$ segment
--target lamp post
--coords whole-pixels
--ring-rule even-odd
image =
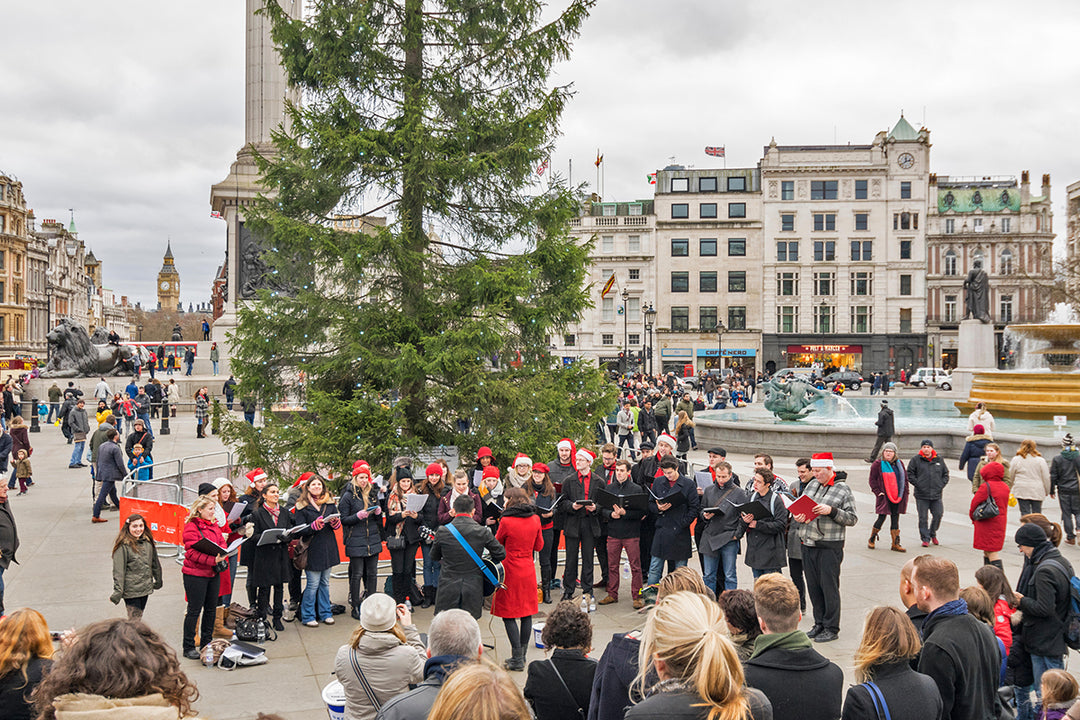
[[[137,325],[138,340],[141,344],[142,341],[143,325],[141,324]]]
[[[723,378],[722,367],[722,337],[726,329],[721,319],[715,327],[715,332],[717,333],[718,345],[717,368],[718,366],[718,377],[721,382]]]
[[[657,311],[653,307],[651,303],[647,305],[643,304],[642,309],[647,337],[647,345],[645,355],[647,362],[647,371],[650,376],[653,372],[652,353],[652,332]]]
[[[629,297],[629,289],[623,288],[621,295],[623,302],[624,330],[624,338],[621,368],[621,374],[626,375],[628,371],[629,363],[628,332],[628,314],[627,310]]]

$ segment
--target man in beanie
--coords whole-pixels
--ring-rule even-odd
[[[858,523],[853,494],[846,482],[846,473],[835,471],[832,453],[814,453],[810,462],[814,477],[803,490],[802,495],[808,496],[817,503],[810,513],[791,516],[799,523],[798,533],[803,549],[803,568],[807,590],[813,607],[814,625],[807,635],[817,642],[829,642],[838,639],[841,612],[840,575],[846,528]]]
[[[864,460],[868,463],[873,463],[877,458],[879,452],[884,444],[890,442],[895,432],[893,412],[889,406],[887,401],[882,399],[877,419],[875,422],[877,429],[875,446],[869,456]]]
[[[1039,694],[1042,674],[1049,668],[1063,668],[1064,658],[1068,651],[1063,635],[1071,601],[1070,592],[1070,580],[1074,573],[1071,565],[1048,539],[1044,531],[1035,523],[1025,523],[1016,531],[1015,541],[1025,558],[1025,563],[1016,587],[1016,595],[1019,602],[1018,609],[1022,612],[1020,637],[1025,650],[1030,654],[1036,692]]]
[[[1050,493],[1051,497],[1057,496],[1062,514],[1062,525],[1065,535],[1065,542],[1070,545],[1075,545],[1076,529],[1080,520],[1080,455],[1071,433],[1067,433],[1062,440],[1062,450],[1052,461],[1050,470],[1051,488]]]
[[[920,450],[908,463],[907,476],[913,490],[916,501],[922,547],[927,547],[932,543],[938,546],[937,532],[940,526],[943,514],[942,492],[949,481],[949,471],[943,459],[938,456],[930,439],[923,439]],[[933,517],[928,523],[928,513]]]
[[[578,448],[576,454],[577,469],[575,475],[563,482],[559,510],[564,515],[565,549],[565,572],[563,578],[563,600],[569,600],[573,598],[578,578],[579,555],[581,560],[581,585],[584,593],[592,595],[594,559],[597,538],[601,535],[600,510],[598,502],[599,492],[607,486],[604,480],[592,471],[592,465],[596,458],[595,454],[586,448]]]
[[[430,556],[433,562],[442,562],[434,613],[453,608],[459,608],[465,610],[478,620],[481,616],[483,604],[483,575],[473,557],[445,524],[438,529]],[[450,525],[457,529],[465,543],[480,557],[486,548],[493,562],[501,562],[506,556],[506,550],[495,538],[490,529],[477,523],[473,516],[476,508],[473,497],[466,492],[455,496],[451,509],[452,519]]]

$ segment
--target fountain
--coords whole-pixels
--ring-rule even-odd
[[[1077,361],[1080,356],[1080,324],[1073,309],[1064,303],[1059,303],[1049,316],[1047,323],[1008,325],[1006,331],[1007,335],[1019,340],[1021,349],[1021,366],[1030,365],[1041,356],[1050,371],[1038,367],[1011,371],[991,370],[974,372],[967,400],[954,403],[963,412],[970,412],[977,402],[984,401],[995,416],[1030,419],[1045,419],[1057,416],[1080,417],[1080,374],[1077,370]]]

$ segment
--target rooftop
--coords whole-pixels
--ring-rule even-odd
[[[918,139],[918,133],[905,118],[902,113],[900,118],[888,136],[893,139],[899,141],[913,141]]]

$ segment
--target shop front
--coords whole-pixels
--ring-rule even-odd
[[[745,373],[755,372],[756,368],[756,359],[757,351],[753,348],[728,348],[724,347],[718,363],[718,348],[697,349],[697,370],[702,371],[725,369],[736,371],[741,370]]]
[[[660,349],[661,363],[661,372],[665,374],[669,372],[673,373],[678,377],[685,377],[694,375],[694,352],[692,348],[669,348],[665,347]]]
[[[805,345],[787,345],[784,355],[786,362],[786,367],[810,367],[815,368],[823,375],[843,369],[861,372],[863,365],[863,345],[855,345],[804,344]]]
[[[610,371],[617,373],[621,371],[621,360],[616,354],[611,356],[600,356],[598,359],[599,369]]]

